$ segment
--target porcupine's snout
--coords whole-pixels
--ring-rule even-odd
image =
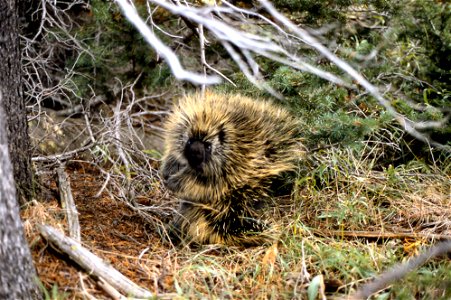
[[[210,143],[199,140],[190,139],[187,143],[184,150],[184,154],[191,168],[199,172],[201,172],[205,164],[207,164],[211,157],[211,145]]]

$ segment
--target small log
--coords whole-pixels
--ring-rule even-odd
[[[86,271],[90,275],[101,278],[106,282],[116,289],[122,292],[129,297],[142,298],[147,299],[151,298],[168,299],[173,299],[177,294],[154,294],[147,290],[140,287],[133,282],[111,266],[107,264],[100,258],[81,245],[80,243],[71,238],[66,236],[61,232],[50,226],[37,224],[38,229],[43,237],[56,249],[61,252],[66,253],[69,257]]]
[[[392,283],[400,280],[410,272],[427,262],[429,259],[446,255],[447,253],[451,253],[451,240],[441,242],[429,248],[419,255],[410,259],[404,263],[399,263],[375,278],[373,281],[365,284],[356,291],[355,294],[348,297],[348,300],[367,299],[373,294],[388,287]]]
[[[438,240],[442,241],[451,240],[451,235],[438,234],[418,233],[413,233],[401,232],[397,233],[391,232],[367,231],[356,231],[324,230],[326,231],[312,229],[312,232],[316,235],[326,236],[343,237],[361,238],[376,239],[403,239],[408,238],[415,239]]]
[[[70,237],[74,239],[79,242],[81,237],[80,232],[80,228],[78,216],[78,212],[75,204],[71,190],[70,183],[70,179],[65,170],[65,164],[59,164],[61,165],[57,168],[58,182],[59,187],[61,204],[67,216],[68,225]]]
[[[96,282],[99,287],[103,289],[113,300],[128,300],[127,297],[125,297],[122,295],[114,288],[103,279],[102,278],[98,278],[100,279]]]

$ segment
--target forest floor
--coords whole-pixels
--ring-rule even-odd
[[[160,285],[171,278],[165,279],[165,260],[168,260],[168,248],[163,246],[159,236],[150,232],[144,220],[125,203],[113,200],[105,192],[99,197],[95,197],[103,184],[97,171],[88,165],[80,165],[72,169],[68,170],[70,174],[72,192],[78,209],[82,244],[140,286],[153,290],[161,290]],[[67,258],[53,250],[40,236],[33,222],[48,224],[67,232],[66,218],[65,213],[58,201],[58,189],[56,181],[52,178],[48,178],[48,183],[47,199],[39,202],[35,202],[24,211],[22,217],[24,218],[34,260],[40,279],[47,290],[51,293],[52,289],[57,289],[60,297],[64,299],[83,299],[88,294],[101,299],[110,299],[85,273],[79,273],[80,269]],[[153,257],[151,262],[146,258],[138,258],[143,250],[148,248]],[[83,281],[85,290],[81,289],[80,281]],[[155,277],[154,274],[163,274]]]
[[[347,296],[359,286],[396,263],[407,260],[438,239],[451,238],[451,208],[450,175],[415,177],[416,183],[403,193],[390,186],[384,178],[365,182],[365,186],[373,185],[372,194],[377,189],[380,193],[368,201],[369,192],[364,193],[355,186],[368,178],[359,178],[344,191],[339,189],[316,192],[306,186],[295,191],[297,204],[282,205],[269,213],[275,221],[275,228],[281,237],[280,242],[270,245],[245,249],[233,247],[207,246],[198,248],[173,246],[162,239],[155,226],[143,218],[127,204],[114,199],[106,192],[95,198],[104,182],[97,170],[86,164],[74,164],[67,169],[70,176],[72,190],[79,215],[82,244],[140,286],[156,293],[177,293],[180,298],[227,299],[317,299],[314,293],[333,299]],[[50,299],[112,299],[97,285],[95,280],[80,269],[65,256],[52,249],[37,231],[36,224],[49,224],[67,233],[66,216],[58,201],[58,188],[53,176],[42,181],[47,189],[45,196],[21,211],[39,277]],[[423,299],[445,299],[451,295],[451,261],[446,258],[437,258],[392,287],[378,293],[378,299],[410,298]],[[167,193],[157,190],[152,194],[141,198],[141,204],[148,205],[169,201]],[[156,220],[163,225],[168,220]]]

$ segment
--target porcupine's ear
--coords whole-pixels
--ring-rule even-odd
[[[224,129],[224,125],[222,123],[219,129],[218,135],[218,139],[221,145],[225,143],[226,139],[226,133]]]

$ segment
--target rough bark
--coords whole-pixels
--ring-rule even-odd
[[[26,111],[22,90],[21,71],[21,56],[19,44],[19,18],[16,4],[16,0],[0,0],[0,88],[3,96],[0,105],[3,106],[6,116],[6,126],[9,143],[9,151],[10,157],[13,167],[13,173],[19,198],[19,202],[22,204],[30,200],[32,193],[32,174],[30,148],[30,140],[28,134],[28,127]]]
[[[37,286],[36,281],[37,277],[32,260],[30,251],[24,235],[23,226],[21,221],[12,171],[12,167],[9,159],[8,146],[5,125],[5,115],[0,105],[0,299],[4,300],[13,299],[41,299],[41,295]]]

